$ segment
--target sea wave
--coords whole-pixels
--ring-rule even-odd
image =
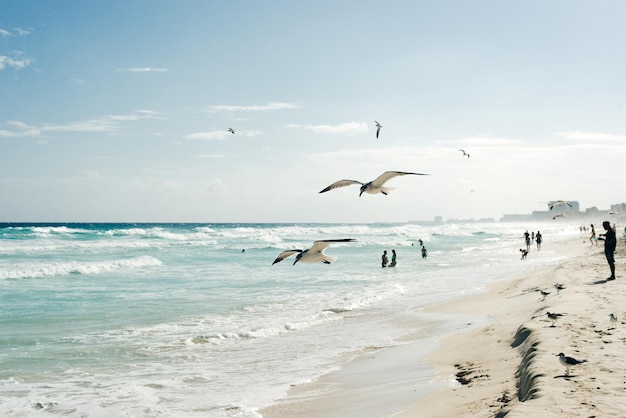
[[[105,261],[87,262],[79,262],[75,261],[56,263],[32,263],[20,265],[14,265],[0,268],[0,279],[19,279],[69,275],[70,274],[85,274],[90,275],[118,269],[131,269],[162,265],[161,261],[151,256],[140,256],[132,258]]]

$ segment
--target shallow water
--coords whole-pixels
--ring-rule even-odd
[[[416,308],[479,291],[491,282],[561,259],[550,251],[550,241],[579,235],[578,227],[559,223],[532,225],[544,235],[543,251],[532,250],[527,261],[519,261],[526,224],[469,223],[436,225],[400,224],[122,224],[0,225],[0,413],[4,416],[32,416],[36,411],[71,416],[257,416],[255,410],[284,395],[290,384],[306,381],[338,367],[343,360],[367,347],[395,345],[423,322]],[[325,251],[338,259],[333,265],[294,263],[294,256],[272,266],[273,259],[284,249],[308,248],[315,239],[354,238],[354,243],[333,244]],[[398,267],[380,269],[382,250],[398,252]],[[420,256],[420,237],[429,251],[427,259]]]

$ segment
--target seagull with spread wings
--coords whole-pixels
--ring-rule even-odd
[[[379,134],[382,127],[382,125],[377,121],[375,121],[376,127],[377,128],[376,133],[376,138],[379,138]]]
[[[552,201],[548,202],[549,210],[552,210],[554,207],[559,206],[566,205],[572,207],[573,207],[568,201],[562,200],[555,200],[557,201]]]
[[[458,150],[461,151],[463,154],[463,156],[467,156],[468,159],[470,156],[470,154],[465,151],[466,150],[460,149]]]
[[[232,133],[230,134],[235,134],[235,130],[234,129],[229,127],[228,130],[228,132]]]
[[[273,261],[272,265],[277,263],[292,255],[296,254],[296,258],[293,264],[294,266],[298,261],[311,263],[320,261],[326,264],[329,264],[336,261],[336,257],[334,257],[327,255],[323,252],[331,243],[352,242],[357,241],[354,239],[348,238],[350,239],[340,239],[318,240],[314,242],[312,247],[304,250],[300,249],[286,250],[279,254],[277,258]]]
[[[384,184],[391,179],[398,176],[409,175],[429,175],[429,174],[409,172],[393,171],[386,171],[374,180],[364,183],[359,181],[346,179],[335,182],[319,192],[322,193],[339,188],[355,184],[361,185],[359,197],[364,193],[373,194],[381,193],[387,195],[394,188],[385,187]]]

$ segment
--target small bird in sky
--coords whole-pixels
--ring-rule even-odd
[[[563,316],[563,314],[557,313],[546,312],[547,317],[552,321],[552,323],[551,327],[554,327],[556,322],[559,318]]]
[[[235,134],[235,130],[234,129],[229,127],[228,130],[228,132],[232,133],[230,134]]]
[[[466,150],[460,149],[458,150],[461,151],[463,154],[463,156],[467,156],[468,159],[470,156],[470,154],[465,151]]]
[[[277,263],[294,254],[297,254],[293,265],[295,265],[298,261],[311,263],[320,261],[326,264],[329,264],[337,260],[336,258],[331,256],[326,255],[323,251],[332,243],[353,242],[357,240],[349,238],[351,239],[338,239],[320,240],[314,241],[313,245],[308,249],[303,250],[301,249],[296,249],[284,251],[278,255],[278,257],[273,261],[272,265]]]
[[[376,133],[376,138],[379,138],[379,134],[382,127],[382,125],[377,121],[375,121],[376,127],[377,128]]]
[[[561,217],[566,217],[566,213],[560,213],[558,214],[553,216],[552,218],[553,220]]]
[[[562,200],[555,200],[557,201],[552,201],[548,202],[549,210],[552,210],[554,207],[559,206],[566,205],[572,207],[573,207],[568,201]]]
[[[374,180],[366,183],[354,180],[342,180],[335,182],[322,190],[318,193],[324,193],[331,190],[355,184],[361,184],[359,198],[363,193],[374,194],[380,193],[387,195],[393,188],[384,187],[384,184],[391,179],[398,176],[409,175],[429,175],[429,174],[409,172],[391,171],[386,171]]]
[[[559,361],[562,365],[566,367],[566,371],[565,375],[569,377],[570,369],[571,367],[576,365],[581,364],[586,362],[586,360],[578,360],[572,357],[565,356],[562,352],[557,355],[559,357]]]

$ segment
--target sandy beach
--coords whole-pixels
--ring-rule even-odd
[[[423,313],[434,320],[420,332],[430,337],[406,336],[413,342],[388,348],[375,348],[350,362],[342,369],[310,383],[293,387],[287,398],[259,411],[265,418],[300,417],[338,417],[357,416],[406,418],[413,417],[526,417],[530,416],[589,417],[626,416],[626,400],[623,396],[626,385],[626,363],[622,360],[626,350],[626,310],[623,303],[626,290],[626,266],[624,241],[619,241],[616,254],[617,280],[606,282],[609,270],[603,251],[603,241],[597,247],[582,237],[550,244],[551,248],[567,257],[563,263],[535,270],[522,276],[496,282],[486,292],[424,309]],[[457,331],[440,339],[435,330],[440,325],[436,317],[476,318],[465,324],[457,324]],[[434,367],[436,378],[430,381],[430,393],[415,390],[415,378],[428,367]],[[584,362],[573,366],[568,375],[566,369],[559,361],[559,352]],[[553,321],[547,316],[547,312],[562,314]],[[414,360],[419,357],[426,358],[420,365]],[[555,283],[561,283],[564,289],[556,289]],[[618,320],[610,322],[611,312]],[[428,354],[420,356],[420,350],[426,350]]]

